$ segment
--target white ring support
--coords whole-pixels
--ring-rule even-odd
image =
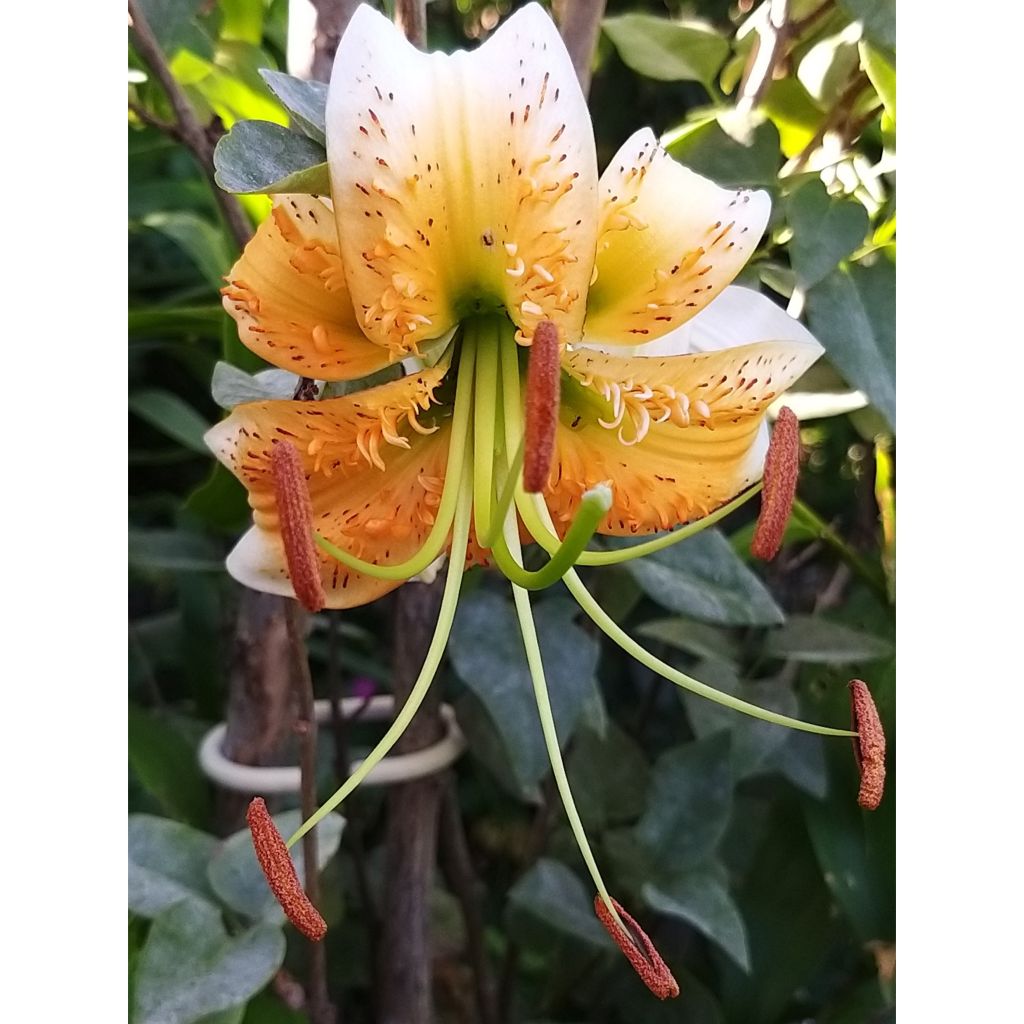
[[[239,764],[228,759],[223,753],[222,746],[227,726],[223,721],[207,732],[200,745],[198,753],[199,764],[208,778],[225,788],[251,794],[271,794],[300,793],[301,770],[296,766],[252,766]],[[361,785],[380,786],[397,784],[437,773],[453,763],[465,748],[465,739],[458,725],[453,708],[444,703],[439,710],[445,729],[445,735],[437,743],[413,753],[385,756],[368,774]],[[358,721],[389,721],[393,717],[394,701],[393,696],[385,694],[370,698],[348,697],[340,701],[342,715],[348,720],[356,716]],[[315,706],[317,723],[329,721],[331,716],[331,701],[317,699]],[[354,760],[350,770],[355,771],[363,761]]]

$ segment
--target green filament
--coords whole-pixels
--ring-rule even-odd
[[[513,595],[522,637],[532,681],[545,744],[555,781],[572,831],[584,861],[596,887],[611,916],[625,933],[630,934],[618,915],[599,870],[574,801],[562,757],[546,684],[541,653],[527,590],[513,584]],[[515,516],[510,514],[505,521],[505,540],[517,560],[521,560],[521,550]]]
[[[403,707],[383,737],[362,763],[345,782],[286,842],[289,848],[349,796],[402,736],[426,695],[432,682],[447,644],[457,605],[467,552],[472,505],[472,493],[467,473],[464,473],[454,517],[454,533],[443,594],[436,627],[421,670]]]
[[[462,350],[458,370],[458,379],[468,381],[465,385],[457,388],[453,415],[445,481],[434,523],[423,545],[416,554],[403,562],[391,565],[379,565],[356,557],[336,546],[318,533],[313,534],[316,544],[330,556],[353,570],[378,579],[391,580],[405,580],[425,570],[439,555],[445,546],[454,517],[462,477],[465,472],[465,454],[468,444],[468,430],[472,398],[471,382],[473,378],[475,347],[467,343]]]
[[[493,465],[496,453],[495,442],[496,415],[499,403],[498,376],[498,359],[499,333],[493,318],[483,318],[469,322],[464,329],[464,344],[477,347],[477,361],[475,375],[473,476],[474,480],[474,524],[477,538],[489,537],[492,533],[493,495]]]

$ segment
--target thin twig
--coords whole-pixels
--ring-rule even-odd
[[[307,820],[317,809],[316,786],[316,755],[317,725],[313,689],[305,643],[300,628],[298,603],[289,601],[286,616],[298,702],[298,714],[295,725],[299,740],[302,817]],[[310,949],[309,974],[307,987],[309,1012],[313,1024],[333,1024],[336,1015],[327,990],[326,951],[323,943],[314,943]],[[318,839],[315,829],[309,829],[302,838],[302,844],[306,894],[315,907],[320,903],[319,877],[317,858]]]
[[[216,183],[213,159],[214,143],[204,127],[200,125],[189,102],[170,69],[165,56],[145,16],[136,0],[127,0],[136,50],[164,91],[172,108],[175,118],[173,137],[179,140],[192,154],[210,183],[215,200],[234,239],[241,250],[252,236],[252,228],[248,218],[237,198],[222,191]]]
[[[786,171],[787,175],[797,174],[802,169],[830,131],[849,121],[852,110],[863,91],[870,83],[865,73],[858,69],[852,75],[848,84],[812,138],[796,158],[790,168]]]
[[[442,800],[439,838],[442,867],[449,885],[460,904],[466,929],[467,954],[473,974],[479,1024],[499,1024],[498,1004],[494,981],[485,949],[483,921],[479,903],[479,880],[474,869],[462,820],[454,778],[450,775]]]
[[[588,95],[591,79],[591,67],[600,32],[600,26],[606,7],[606,0],[565,0],[560,19],[560,31],[576,72],[584,96]]]
[[[129,101],[128,105],[129,111],[135,115],[140,121],[177,141],[182,142],[181,134],[175,125],[157,117],[140,105]]]

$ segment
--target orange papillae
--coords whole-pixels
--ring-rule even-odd
[[[546,484],[553,459],[560,395],[560,364],[557,326],[551,321],[545,320],[537,324],[530,349],[527,376],[525,412],[525,435],[523,484],[526,492],[540,492]]]
[[[262,870],[274,895],[289,920],[299,932],[312,941],[321,941],[328,930],[325,921],[310,901],[303,890],[283,839],[277,829],[262,798],[256,796],[250,804],[247,813],[247,820],[252,836],[253,845]]]
[[[324,608],[326,599],[312,533],[313,512],[311,499],[300,456],[295,447],[288,442],[280,441],[273,445],[271,452],[271,466],[275,499],[289,576],[298,601],[309,611],[316,612]]]
[[[863,809],[874,810],[879,806],[883,796],[885,777],[885,736],[876,705],[867,686],[863,681],[856,679],[849,683],[851,699],[852,727],[858,734],[854,739],[854,751],[861,777],[858,803]]]
[[[674,998],[679,995],[679,987],[674,977],[648,936],[632,917],[613,898],[612,903],[628,930],[628,935],[615,921],[602,897],[597,895],[594,902],[595,911],[602,924],[621,949],[637,973],[652,993],[661,999]]]
[[[780,549],[795,497],[800,457],[799,423],[795,414],[787,407],[782,407],[773,430],[764,466],[764,483],[760,512],[751,545],[751,553],[760,560],[771,560]]]

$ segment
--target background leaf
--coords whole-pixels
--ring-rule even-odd
[[[666,19],[638,13],[603,19],[602,28],[612,41],[625,63],[639,73],[655,79],[668,81],[687,80],[710,83],[718,73],[728,53],[728,45],[713,29],[699,23],[683,24]]]
[[[237,193],[294,193],[330,195],[330,185],[323,146],[303,135],[267,121],[242,121],[218,142],[214,155],[217,184],[226,191]]]

